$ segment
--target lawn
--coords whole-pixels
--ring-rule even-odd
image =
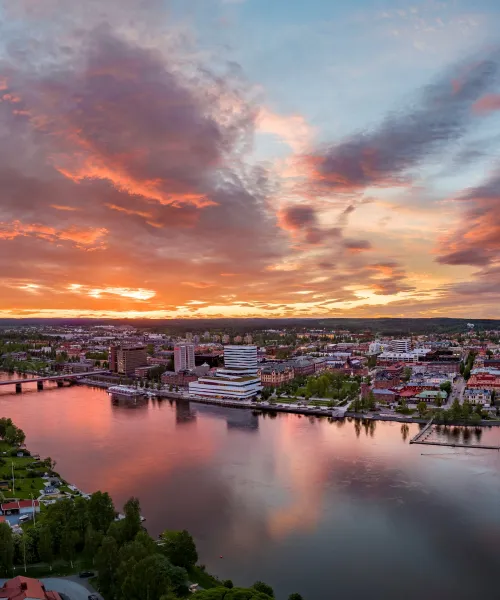
[[[24,457],[10,456],[10,452],[15,448],[3,441],[0,444],[0,459],[5,463],[0,465],[0,479],[8,481],[12,484],[12,466],[14,469],[14,493],[11,489],[2,491],[5,498],[31,499],[31,493],[35,499],[40,495],[40,491],[44,488],[44,481],[41,477],[32,478],[27,476],[27,467],[36,460],[30,456]],[[40,472],[45,471],[45,468],[42,467],[35,469]],[[7,451],[7,455],[2,453]]]
[[[325,406],[329,407],[332,405],[332,401],[314,400],[309,403],[309,405],[316,406]]]

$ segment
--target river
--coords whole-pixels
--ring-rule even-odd
[[[105,391],[83,386],[63,388],[50,387],[39,393],[30,385],[17,396],[10,387],[0,388],[0,416],[10,416],[27,434],[27,446],[34,452],[53,457],[62,476],[85,491],[108,490],[119,508],[129,496],[138,495],[149,532],[155,536],[164,528],[186,528],[194,535],[202,562],[210,572],[244,586],[259,579],[273,585],[278,600],[286,600],[291,592],[299,592],[308,600],[384,598],[390,600],[499,598],[496,576],[500,568],[500,452],[407,444],[419,427],[383,422],[340,421],[286,414],[254,415],[250,411],[153,400],[135,409],[113,405]],[[482,441],[500,445],[500,428],[484,431]]]

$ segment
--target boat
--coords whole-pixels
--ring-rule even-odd
[[[121,385],[116,385],[108,388],[108,393],[111,395],[119,395],[128,397],[135,398],[144,394],[142,390],[131,386]]]

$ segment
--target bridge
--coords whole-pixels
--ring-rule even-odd
[[[76,381],[80,379],[96,375],[109,373],[109,370],[99,370],[83,373],[72,373],[66,374],[45,376],[36,378],[26,379],[20,379],[0,380],[0,386],[15,385],[16,393],[22,393],[22,384],[37,383],[37,390],[43,390],[44,382],[55,381],[59,387],[62,387],[65,381]]]

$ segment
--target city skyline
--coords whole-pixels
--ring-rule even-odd
[[[500,46],[497,42],[500,11],[492,0],[416,1],[350,2],[259,0],[88,0],[83,8],[77,1],[0,0],[2,39],[0,43],[0,127],[1,145],[0,258],[3,287],[0,302],[0,317],[182,318],[235,317],[430,317],[499,318],[500,266],[499,170]]]

